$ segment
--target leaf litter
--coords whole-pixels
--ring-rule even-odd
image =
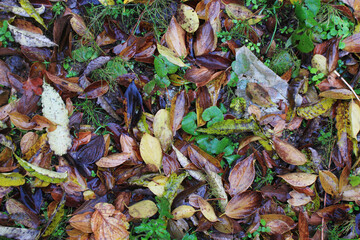
[[[358,41],[359,4],[355,1],[304,1],[244,1],[240,3],[219,0],[184,2],[158,0],[146,1],[83,1],[77,5],[69,1],[44,1],[10,0],[0,4],[0,109],[1,130],[0,139],[0,237],[19,239],[327,239],[354,239],[359,237],[359,217],[360,181],[358,135],[360,129]]]

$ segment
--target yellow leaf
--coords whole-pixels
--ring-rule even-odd
[[[194,208],[188,205],[182,205],[176,208],[172,211],[172,215],[174,216],[173,220],[177,220],[185,218],[188,218],[192,216],[196,211]]]
[[[158,209],[155,203],[149,200],[143,200],[129,207],[129,213],[132,217],[137,218],[149,218],[156,214],[158,210]]]
[[[171,131],[170,122],[170,113],[165,109],[160,109],[156,114],[154,118],[153,124],[154,134],[156,138],[158,138],[161,144],[162,148],[164,152],[169,148],[172,142],[173,138],[172,129]]]
[[[162,151],[160,141],[156,138],[147,133],[145,133],[142,138],[140,144],[140,154],[146,164],[151,164],[155,165],[158,169],[160,169],[162,161]]]
[[[181,4],[177,11],[177,20],[178,22],[185,31],[189,33],[193,33],[198,29],[199,25],[199,19],[197,14],[193,8],[187,5],[183,4]]]
[[[19,2],[22,8],[33,18],[39,23],[46,29],[47,29],[47,27],[44,22],[40,15],[31,4],[29,1],[30,0],[19,0]]]
[[[351,130],[351,136],[354,138],[356,138],[360,130],[360,108],[358,104],[357,104],[353,101],[351,101],[349,105],[350,124]]]
[[[165,57],[168,61],[180,67],[187,67],[187,65],[179,58],[175,52],[170,49],[159,44],[157,44],[157,48],[159,53]]]
[[[163,196],[163,195],[165,191],[165,186],[167,182],[168,178],[168,177],[160,175],[153,178],[151,182],[149,182],[147,186],[150,190],[152,192],[157,196],[159,197]]]
[[[219,220],[218,219],[212,206],[205,200],[201,197],[199,195],[198,199],[198,203],[201,211],[205,218],[211,222],[215,222]]]
[[[100,3],[105,6],[115,5],[115,4],[114,0],[99,0]]]
[[[335,196],[339,194],[338,187],[338,179],[334,174],[329,171],[321,171],[320,169],[319,174],[319,178],[322,186],[326,193],[327,193],[333,196],[335,195]]]

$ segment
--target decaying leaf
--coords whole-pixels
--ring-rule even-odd
[[[49,39],[43,35],[31,32],[24,30],[22,30],[14,26],[10,25],[8,25],[9,30],[10,30],[14,37],[15,41],[24,46],[33,47],[53,47],[58,45],[56,44]]]
[[[291,197],[291,199],[288,199],[287,202],[291,205],[295,207],[300,206],[306,205],[308,203],[312,200],[311,197],[303,193],[301,193],[297,191],[293,190],[294,191],[289,192],[289,194]]]
[[[247,217],[251,215],[259,208],[261,204],[262,198],[261,194],[259,192],[251,191],[247,191],[233,197],[226,206],[225,213],[228,217],[236,219],[242,219]]]
[[[273,145],[276,152],[282,160],[290,164],[295,165],[302,165],[306,163],[307,161],[305,154],[301,152],[290,144],[274,136],[273,139]]]
[[[19,186],[23,185],[25,182],[25,177],[19,173],[15,172],[11,172],[13,173],[0,173],[0,186],[2,187]]]
[[[84,212],[86,213],[77,214],[70,218],[69,221],[70,225],[75,228],[85,233],[92,233],[91,224],[91,218],[92,212]]]
[[[268,214],[266,215],[261,215],[260,217],[265,220],[266,224],[265,226],[270,228],[271,229],[270,234],[283,234],[293,229],[296,225],[296,224],[293,220],[293,219],[288,216],[280,214]]]
[[[331,194],[329,195],[335,196],[339,194],[339,190],[338,188],[339,182],[338,184],[338,179],[334,174],[329,171],[321,171],[320,169],[319,174],[319,178],[322,186],[326,193]]]
[[[160,169],[162,161],[162,151],[160,141],[156,138],[147,133],[145,133],[141,139],[140,146],[140,152],[141,156],[146,164],[151,164],[155,165],[158,169]]]
[[[171,144],[173,139],[173,135],[170,124],[170,112],[165,109],[160,109],[156,114],[154,118],[153,124],[154,132],[155,137],[160,141],[163,151],[166,152],[168,148],[169,148]]]
[[[205,217],[205,218],[211,222],[216,222],[218,220],[214,210],[212,206],[205,200],[202,197],[198,196],[198,202],[200,209],[202,213]]]
[[[46,29],[47,29],[47,27],[44,22],[37,10],[30,4],[29,0],[19,0],[19,2],[21,6],[28,14],[28,15],[32,17]]]
[[[359,134],[360,128],[360,108],[358,104],[353,101],[351,101],[349,105],[350,124],[351,126],[351,137],[356,139],[358,132]]]
[[[297,109],[297,114],[301,117],[307,119],[307,120],[312,119],[325,113],[331,108],[333,104],[336,100],[331,98],[322,98],[320,101],[314,104],[307,106],[302,106]]]
[[[290,173],[282,175],[279,175],[279,178],[280,177],[286,181],[286,182],[295,187],[304,187],[312,185],[316,180],[317,179],[317,175],[307,173],[297,172],[295,173]]]
[[[165,191],[165,186],[167,182],[168,178],[168,177],[160,175],[155,177],[148,183],[147,187],[157,196],[160,197],[162,197]]]
[[[189,6],[185,4],[180,4],[180,7],[178,8],[176,16],[179,23],[184,30],[189,33],[195,33],[199,26],[199,19],[197,14],[192,7]]]
[[[158,210],[158,209],[156,205],[153,201],[148,200],[144,200],[134,204],[127,209],[129,209],[129,213],[132,217],[137,218],[149,218],[156,214]]]

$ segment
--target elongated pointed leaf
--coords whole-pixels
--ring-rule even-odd
[[[305,154],[301,152],[290,144],[276,137],[273,137],[273,141],[274,147],[276,152],[282,160],[290,164],[295,165],[301,165],[305,164],[307,160]]]
[[[31,4],[29,1],[30,0],[19,0],[19,2],[22,8],[32,17],[46,29],[47,29],[47,27],[44,22],[40,15]]]
[[[50,183],[59,183],[64,182],[66,181],[68,176],[67,172],[62,173],[56,172],[46,169],[36,166],[22,159],[15,154],[14,155],[18,162],[27,172],[43,181]]]
[[[254,163],[255,161],[253,153],[250,156],[243,160],[237,163],[232,169],[229,176],[229,180],[230,186],[229,193],[233,196],[241,193],[247,190],[251,185],[252,184],[255,177],[255,168]]]
[[[226,207],[225,212],[226,215],[231,218],[238,219],[242,219],[247,217],[253,214],[261,205],[262,196],[259,192],[251,191],[247,191],[235,196],[231,199]]]
[[[259,130],[259,127],[257,123],[252,119],[228,119],[214,124],[207,128],[197,129],[198,132],[209,134],[223,135],[227,135],[235,133],[248,132],[255,132]]]
[[[13,173],[0,173],[0,186],[2,187],[19,186],[24,184],[25,182],[25,177],[19,173],[15,172],[11,172]]]
[[[50,47],[57,46],[57,44],[56,44],[49,39],[43,35],[23,30],[18,28],[11,25],[8,25],[9,30],[10,30],[14,37],[15,41],[22,45],[29,47]]]
[[[302,106],[297,109],[297,114],[301,117],[307,119],[307,120],[312,119],[325,113],[331,108],[333,104],[336,100],[331,98],[322,98],[320,101],[314,104],[307,106]]]

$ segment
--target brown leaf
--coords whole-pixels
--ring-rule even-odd
[[[276,152],[282,160],[290,164],[295,165],[301,165],[305,164],[307,160],[305,154],[304,154],[290,144],[276,137],[273,137],[273,141],[274,147]]]
[[[17,112],[13,112],[9,114],[11,122],[18,128],[24,130],[29,130],[34,129],[37,125],[34,121],[30,121],[32,120],[27,116],[23,114]]]
[[[168,47],[176,52],[178,56],[186,57],[187,53],[188,53],[187,50],[185,40],[185,32],[183,28],[181,27],[177,21],[174,16],[173,16],[169,24],[167,31],[164,36]]]
[[[93,35],[87,27],[87,26],[83,19],[80,15],[73,13],[71,13],[72,17],[70,20],[70,23],[74,31],[79,35],[89,40],[94,39],[94,37]]]
[[[69,222],[71,226],[85,233],[92,233],[91,224],[91,220],[92,212],[86,212],[84,213],[75,215],[69,219]]]
[[[332,89],[320,93],[319,96],[320,97],[330,98],[335,99],[351,99],[355,98],[354,94],[350,90],[346,89]]]
[[[337,217],[336,216],[339,211],[339,210],[345,212],[349,211],[352,207],[350,204],[336,204],[329,206],[319,210],[315,213],[317,214],[321,217],[325,219],[327,221],[332,220]]]
[[[196,39],[194,43],[194,50],[195,56],[199,56],[205,54],[206,54],[215,50],[217,42],[217,38],[214,33],[213,29],[209,21],[208,21],[199,27],[199,28],[196,33]]]
[[[260,85],[261,84],[249,82],[247,85],[246,89],[246,93],[249,98],[250,98],[252,102],[260,106],[265,107],[270,107],[273,105],[275,105],[272,101],[270,96],[267,90]]]
[[[186,149],[188,150],[189,158],[190,159],[192,163],[194,163],[197,168],[201,169],[205,169],[205,168],[213,172],[219,173],[223,171],[222,170],[219,160],[207,153],[203,150],[197,146],[193,144],[192,144]]]
[[[242,219],[247,217],[253,214],[261,205],[262,197],[260,193],[259,192],[251,191],[247,191],[233,197],[226,206],[225,213],[228,217],[236,219]]]
[[[309,234],[308,221],[303,210],[300,210],[299,212],[298,221],[299,239],[304,240],[310,239],[309,238]]]
[[[185,90],[182,91],[177,93],[173,98],[171,102],[170,117],[170,125],[172,129],[173,135],[175,136],[176,131],[181,128],[181,123],[186,112],[186,99]]]
[[[311,201],[311,197],[306,195],[306,194],[298,192],[299,191],[292,190],[294,191],[289,192],[289,194],[292,198],[288,200],[288,203],[294,207],[301,206],[305,205]]]
[[[319,173],[319,178],[322,186],[326,193],[327,193],[333,196],[337,196],[339,193],[338,185],[339,187],[338,179],[334,174],[329,171],[324,171],[320,170]]]
[[[279,175],[279,178],[280,177],[286,181],[288,183],[293,186],[298,187],[304,187],[312,185],[312,184],[316,181],[317,175],[307,173],[297,172],[295,173],[290,173],[282,175]]]
[[[209,82],[205,85],[208,89],[210,95],[212,106],[216,106],[217,105],[217,101],[221,90],[222,90],[222,87],[225,83],[227,79],[228,74],[227,71],[219,71],[212,75]],[[202,83],[201,86],[203,85]]]
[[[34,132],[28,132],[21,138],[20,145],[20,146],[22,154],[25,154],[35,143],[38,140],[39,136]]]
[[[109,89],[109,86],[107,81],[100,80],[92,83],[84,89],[83,93],[78,96],[78,98],[85,99],[83,98],[92,99],[97,98],[107,93]]]
[[[74,92],[83,92],[83,90],[78,84],[70,82],[64,79],[58,77],[52,74],[47,71],[45,71],[45,73],[49,80],[50,80],[54,83],[59,85],[63,87],[69,91]]]
[[[6,209],[9,214],[10,214],[11,219],[17,222],[26,226],[27,227],[36,229],[40,224],[40,221],[37,215],[33,212],[30,209],[20,202],[14,199],[9,198],[6,202]]]
[[[340,39],[333,38],[331,46],[328,49],[327,55],[328,63],[328,72],[332,72],[332,71],[336,70],[337,64],[338,66],[339,54],[339,50],[338,46],[340,41]]]
[[[216,222],[218,220],[214,210],[212,206],[205,200],[202,197],[198,196],[198,200],[197,200],[201,211],[205,218],[211,222]]]
[[[112,167],[116,167],[131,159],[131,155],[133,155],[129,152],[121,152],[123,153],[118,153],[112,154],[106,157],[103,157],[96,162],[96,165],[100,167],[108,168]]]
[[[293,229],[296,225],[296,223],[288,216],[280,214],[268,214],[264,215],[259,216],[266,221],[266,225],[265,226],[270,228],[271,230],[269,234],[281,234],[281,235]]]
[[[102,46],[108,45],[116,42],[116,39],[111,36],[112,35],[107,34],[107,33],[105,30],[99,34],[96,39],[96,43],[99,47]]]
[[[339,193],[343,192],[343,188],[347,185],[348,185],[349,181],[350,169],[348,166],[345,166],[340,176],[339,181]]]
[[[176,16],[177,16],[177,19],[182,28],[189,33],[193,33],[196,32],[199,26],[199,19],[197,14],[192,7],[189,6],[185,4],[180,4],[180,5],[178,8]]]
[[[255,176],[255,168],[254,164],[255,160],[254,158],[254,154],[251,154],[250,156],[243,160],[237,163],[232,169],[229,176],[229,181],[230,185],[229,194],[232,196],[239,194],[245,191],[250,187],[254,180]]]
[[[347,37],[341,41],[345,44],[345,46],[343,50],[348,52],[355,53],[359,53],[360,51],[360,33],[356,33],[352,35],[348,37]]]
[[[212,54],[206,54],[196,57],[196,63],[209,69],[216,70],[224,70],[231,66],[231,60],[227,58]]]
[[[129,239],[129,233],[127,230],[129,225],[126,219],[126,216],[119,211],[114,209],[116,208],[112,205],[107,203],[99,203],[95,205],[95,211],[92,215],[91,220],[91,228],[94,234],[95,240],[102,240],[125,239]]]
[[[12,22],[12,26],[13,25],[20,29],[35,33],[43,35],[43,31],[39,28],[34,25],[30,22],[25,20],[20,19],[16,19]]]
[[[214,73],[214,71],[203,67],[198,68],[194,66],[192,68],[188,68],[185,73],[184,78],[189,81],[202,86],[209,82],[211,78]]]

